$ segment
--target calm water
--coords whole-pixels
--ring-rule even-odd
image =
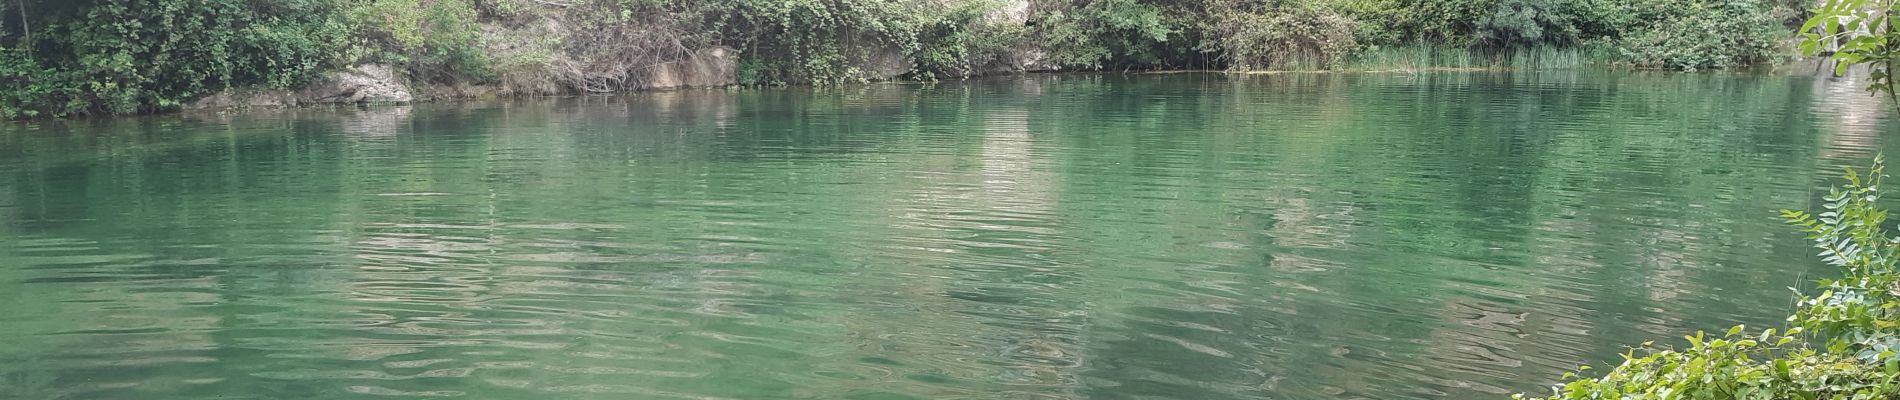
[[[1742,322],[1768,326],[1786,314],[1790,291],[1826,271],[1771,211],[1808,205],[1837,169],[1896,145],[1884,106],[1850,85],[1805,77],[1566,72],[1536,74],[1038,76],[935,85],[879,85],[831,90],[700,91],[353,110],[294,110],[5,126],[0,136],[0,399],[354,399],[443,397],[481,399],[979,399],[1482,398],[1544,387],[1575,364],[1613,361],[1624,345]]]

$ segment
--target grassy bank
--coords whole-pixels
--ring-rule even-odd
[[[1341,66],[1333,69],[1360,70],[1474,69],[1571,69],[1594,66],[1614,66],[1620,60],[1578,48],[1549,46],[1523,49],[1511,49],[1507,51],[1421,45],[1373,48],[1363,50],[1353,55]]]

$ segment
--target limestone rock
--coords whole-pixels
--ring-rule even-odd
[[[1023,26],[1028,22],[1032,5],[1030,1],[1026,0],[1012,0],[1000,2],[997,7],[989,12],[985,17],[991,23],[1005,24],[1019,26]]]
[[[300,104],[298,96],[289,90],[255,90],[234,89],[223,91],[186,104],[181,108],[189,110],[258,107],[293,107]]]
[[[863,48],[857,53],[853,64],[859,67],[874,80],[890,80],[899,78],[915,69],[915,63],[897,47],[887,45]]]
[[[312,104],[325,103],[410,103],[414,98],[410,91],[398,78],[390,66],[378,64],[364,64],[342,71],[332,72],[322,80],[299,91],[299,96],[303,102]]]
[[[1019,45],[1004,52],[987,68],[989,73],[1042,72],[1060,70],[1060,66],[1050,61],[1048,52],[1039,46],[1033,45]]]
[[[647,89],[663,89],[693,87],[717,87],[737,84],[737,51],[729,48],[721,47],[713,47],[693,52],[683,59],[658,65],[646,70],[641,81]]]

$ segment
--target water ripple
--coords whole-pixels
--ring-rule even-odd
[[[1624,345],[1739,322],[1771,326],[1786,311],[1786,289],[1824,272],[1769,211],[1808,204],[1839,165],[1859,163],[1886,145],[1888,107],[1845,82],[1765,75],[1672,75],[1566,71],[1542,73],[1313,74],[1047,75],[927,85],[873,85],[850,88],[680,92],[355,110],[303,110],[0,126],[0,398],[387,398],[974,399],[1485,398],[1543,387],[1577,364],[1611,362]]]

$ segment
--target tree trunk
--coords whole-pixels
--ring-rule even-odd
[[[30,25],[27,18],[28,15],[24,0],[16,0],[16,5],[19,9],[22,28],[23,42],[25,45],[19,47],[26,48],[30,48],[32,40]]]

